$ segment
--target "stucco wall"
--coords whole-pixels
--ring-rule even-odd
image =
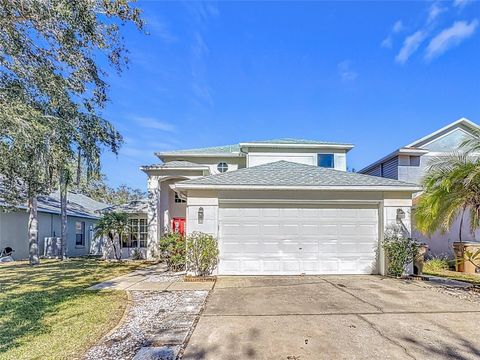
[[[28,215],[26,211],[18,211],[14,212],[0,213],[0,249],[10,246],[15,250],[14,255],[14,259],[25,259],[29,257],[27,228],[28,222]],[[68,217],[67,230],[67,252],[68,256],[80,256],[89,254],[90,245],[92,238],[92,233],[88,230],[95,225],[95,220],[75,217]],[[38,212],[38,238],[40,255],[44,255],[44,237],[60,236],[61,219],[59,215]],[[76,221],[85,221],[85,247],[80,247],[75,245],[75,227]]]

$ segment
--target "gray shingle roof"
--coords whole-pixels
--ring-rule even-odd
[[[213,175],[185,181],[178,183],[182,188],[189,185],[246,186],[256,186],[303,187],[332,186],[373,187],[377,186],[386,187],[419,187],[417,185],[390,179],[324,168],[285,161],[275,162],[238,170],[221,174]]]
[[[313,140],[304,139],[290,138],[282,138],[278,139],[267,140],[255,141],[249,141],[244,143],[261,144],[284,144],[289,145],[287,144],[316,145],[344,145],[349,146],[353,145],[351,144],[332,142]]]
[[[231,145],[227,145],[210,147],[179,150],[165,152],[161,152],[158,154],[179,154],[177,155],[186,154],[193,154],[191,153],[200,154],[208,154],[235,153],[240,152],[240,148],[238,144]]]
[[[135,200],[125,204],[117,205],[116,205],[103,209],[102,212],[114,212],[137,213],[147,213],[148,211],[148,199],[144,198],[143,199]]]
[[[187,161],[173,160],[175,161],[164,162],[166,163],[157,164],[142,166],[142,168],[147,169],[165,169],[186,168],[193,168],[206,167],[208,166],[204,165]]]

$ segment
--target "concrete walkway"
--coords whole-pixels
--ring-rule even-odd
[[[165,264],[157,264],[144,269],[134,271],[130,273],[95,285],[88,288],[88,290],[127,290],[131,291],[135,290],[142,291],[187,291],[204,290],[208,291],[213,288],[214,282],[210,281],[206,282],[183,282],[184,272],[177,273],[167,272],[167,268]]]
[[[303,276],[299,277],[220,277],[210,294],[204,310],[187,346],[182,359],[302,359],[452,359],[480,359],[480,301],[467,301],[440,291],[438,286],[430,286],[429,282],[400,280],[375,276]]]

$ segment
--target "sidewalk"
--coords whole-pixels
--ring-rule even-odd
[[[184,272],[168,272],[165,264],[157,264],[144,269],[134,271],[130,273],[89,287],[88,290],[123,290],[154,291],[184,291],[205,290],[209,291],[213,288],[214,282],[183,282]]]

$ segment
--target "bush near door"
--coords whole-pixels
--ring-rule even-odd
[[[160,255],[161,260],[164,260],[171,271],[181,271],[185,269],[186,259],[186,247],[185,238],[182,234],[178,233],[171,232],[166,234],[162,236],[159,243]]]
[[[211,235],[199,232],[195,232],[187,237],[187,270],[193,272],[197,276],[207,276],[212,274],[218,263],[218,259],[219,253],[217,240]]]

